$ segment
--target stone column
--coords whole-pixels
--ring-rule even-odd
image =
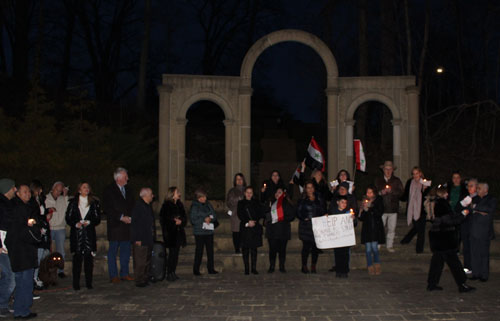
[[[239,91],[240,122],[240,161],[241,171],[244,175],[246,179],[249,186],[251,182],[251,101],[252,87],[242,87]]]
[[[416,86],[411,86],[406,88],[407,97],[408,115],[408,158],[409,164],[408,168],[419,165],[419,95],[418,90]]]
[[[224,120],[223,122],[225,126],[225,180],[226,194],[232,186],[232,176],[236,173],[233,173],[232,150],[232,136],[234,120]]]
[[[158,190],[159,196],[162,200],[167,191],[169,183],[170,155],[170,98],[172,90],[172,87],[165,85],[161,85],[157,87],[159,95],[159,135],[158,158],[158,180]]]
[[[339,89],[336,87],[330,87],[326,89],[327,101],[327,126],[328,144],[327,153],[328,151],[327,162],[328,178],[330,181],[333,180],[339,168],[338,147],[339,149],[338,121],[338,107]]]
[[[354,156],[353,135],[353,129],[355,124],[355,120],[350,120],[352,121],[346,121],[345,124],[346,149],[346,156],[347,164],[346,168],[352,176],[354,173]]]
[[[401,137],[401,120],[399,119],[394,119],[392,120],[393,130],[393,161],[395,166],[399,169],[401,169]]]
[[[185,142],[186,130],[187,119],[176,119],[177,129],[177,148],[178,152],[177,155],[177,159],[173,162],[177,163],[177,171],[176,176],[177,180],[174,183],[177,187],[181,193],[183,200],[185,199],[185,150],[186,146]]]

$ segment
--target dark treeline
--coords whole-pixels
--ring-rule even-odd
[[[316,34],[330,47],[337,60],[341,76],[376,75],[415,75],[421,95],[421,162],[428,176],[444,179],[452,168],[463,168],[467,174],[490,179],[499,177],[497,133],[500,83],[500,4],[493,0],[467,1],[395,0],[322,0],[318,1],[214,0],[7,0],[0,3],[0,174],[22,180],[38,177],[48,183],[57,178],[74,184],[83,178],[95,182],[97,191],[110,179],[113,168],[118,165],[129,167],[133,184],[157,185],[157,128],[158,102],[156,89],[163,73],[222,75],[237,75],[245,53],[256,40],[267,33],[284,28],[297,28]],[[261,123],[258,118],[281,116],[285,127],[296,127],[297,120],[274,93],[267,71],[276,57],[271,54],[261,56],[254,72],[253,127]],[[317,109],[318,115],[327,115],[324,94],[325,71],[320,58],[308,59],[316,53],[285,47],[272,53],[289,56],[297,65],[296,76],[304,79],[315,98],[310,108]],[[357,136],[370,135],[370,106],[357,110]],[[388,128],[379,128],[378,134],[384,136]],[[438,67],[443,67],[444,73],[436,73]],[[391,125],[387,119],[382,127]]]

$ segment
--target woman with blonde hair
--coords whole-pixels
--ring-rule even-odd
[[[176,186],[168,187],[168,190],[160,212],[160,222],[164,243],[168,249],[167,270],[167,280],[172,282],[180,278],[176,274],[176,269],[178,262],[180,247],[186,246],[186,235],[184,230],[186,223],[186,215],[184,206],[180,199],[181,195]]]
[[[429,191],[430,182],[425,179],[422,170],[416,165],[412,170],[412,177],[406,182],[405,191],[401,199],[403,201],[407,201],[407,221],[408,225],[412,225],[411,229],[401,241],[400,244],[406,244],[410,243],[414,236],[417,234],[416,253],[422,253],[424,248],[425,238],[425,232],[426,216],[424,212],[424,199]]]

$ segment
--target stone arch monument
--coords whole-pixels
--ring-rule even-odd
[[[410,168],[419,163],[419,127],[418,92],[415,86],[415,78],[410,76],[361,77],[339,77],[337,63],[330,49],[317,37],[304,31],[287,29],[274,32],[262,37],[249,49],[242,63],[240,76],[213,76],[164,74],[162,84],[158,88],[160,98],[159,127],[159,195],[164,196],[169,186],[177,186],[182,193],[185,189],[185,151],[186,113],[190,106],[201,100],[207,100],[216,104],[223,110],[225,117],[225,176],[226,191],[231,187],[233,174],[241,171],[250,180],[251,117],[252,73],[254,65],[260,55],[269,47],[282,42],[298,42],[308,46],[315,50],[324,62],[327,74],[327,86],[325,93],[327,97],[328,156],[327,163],[328,175],[331,180],[340,168],[353,169],[353,139],[354,113],[361,104],[368,101],[377,101],[386,105],[392,113],[393,135],[393,159],[398,169],[397,174],[404,179],[408,177]]]

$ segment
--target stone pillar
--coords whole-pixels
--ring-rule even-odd
[[[175,184],[181,193],[183,201],[186,197],[185,192],[185,150],[186,146],[185,142],[186,130],[187,119],[176,119],[177,127],[177,150],[178,150],[176,162],[177,164],[177,171],[176,180]]]
[[[232,186],[232,178],[235,173],[233,173],[232,150],[232,136],[234,120],[224,120],[223,122],[225,126],[225,180],[226,194]]]
[[[350,120],[352,121],[346,121],[345,124],[346,149],[346,156],[347,164],[346,168],[349,172],[351,175],[351,177],[353,177],[354,171],[354,156],[353,135],[353,127],[354,129],[355,120]]]
[[[409,164],[408,168],[419,165],[419,95],[418,90],[416,86],[411,86],[406,88],[407,97],[408,115],[408,160]]]
[[[158,191],[159,199],[163,199],[166,194],[169,185],[170,155],[170,96],[172,91],[172,87],[165,85],[161,85],[157,87],[159,95],[159,129],[158,164]]]
[[[241,171],[244,175],[246,179],[249,186],[251,182],[251,101],[252,87],[242,87],[239,91],[240,122],[240,161]]]
[[[336,174],[339,169],[339,157],[338,152],[339,146],[338,123],[338,107],[339,89],[336,87],[330,87],[326,89],[327,101],[327,125],[328,145],[327,152],[328,154],[327,158],[328,164],[327,162],[328,177],[329,181],[333,180]]]
[[[401,137],[401,120],[399,119],[394,119],[392,120],[393,130],[393,161],[395,166],[399,169],[401,169]]]

